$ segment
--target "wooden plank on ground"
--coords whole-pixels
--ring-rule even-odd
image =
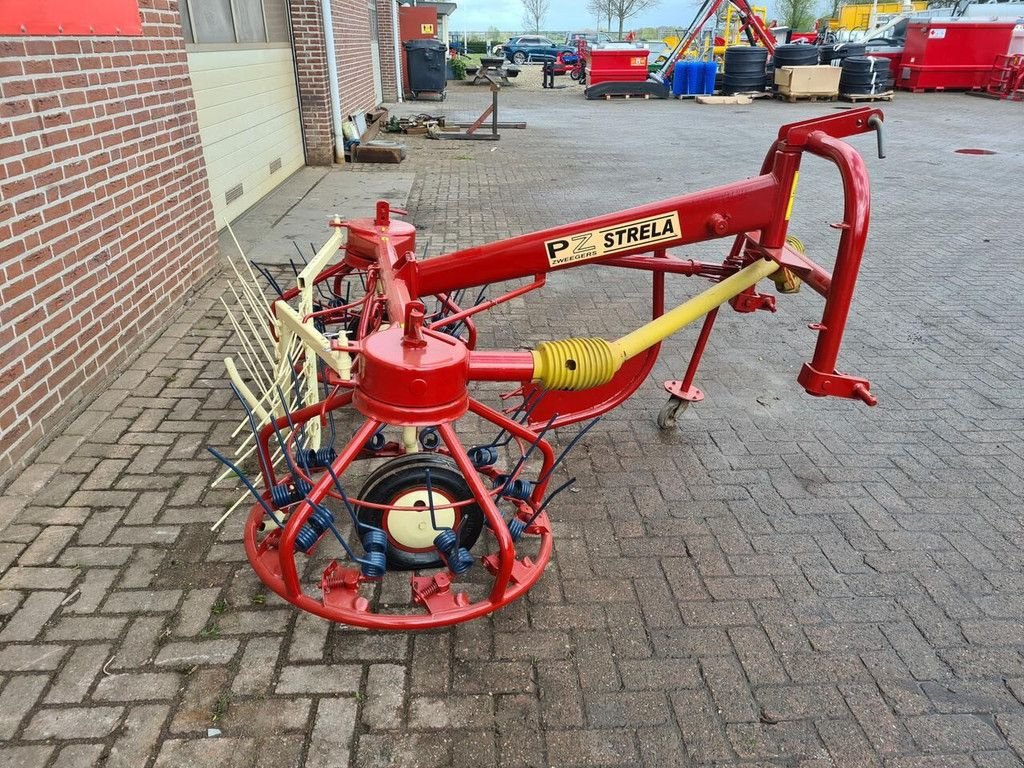
[[[710,95],[704,96],[697,96],[695,101],[699,104],[722,105],[744,105],[752,103],[751,97],[743,94],[738,94],[727,96],[714,96]]]

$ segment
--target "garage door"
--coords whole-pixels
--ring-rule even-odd
[[[194,0],[180,3],[186,37],[188,62],[197,107],[199,126],[218,228],[232,221],[305,163],[294,68],[284,0]]]

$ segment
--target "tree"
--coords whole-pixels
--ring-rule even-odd
[[[618,20],[618,37],[622,39],[624,24],[625,20],[657,5],[660,0],[609,0],[612,12],[611,16]]]
[[[538,33],[540,32],[542,21],[550,9],[550,0],[521,0],[524,8],[524,17],[523,21],[524,25]]]
[[[778,0],[776,7],[780,24],[796,31],[811,29],[816,18],[817,6],[817,0]]]
[[[602,19],[606,21],[606,30],[610,31],[613,14],[613,4],[614,0],[588,0],[586,8],[588,12],[597,18],[597,30],[600,31]]]

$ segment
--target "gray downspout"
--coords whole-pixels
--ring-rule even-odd
[[[402,45],[399,32],[399,5],[398,0],[393,0],[392,5],[392,23],[395,61],[397,93],[397,102],[401,104],[404,100],[404,87],[402,79],[402,72],[401,59]]]
[[[342,127],[342,114],[336,53],[334,36],[331,0],[321,0],[322,15],[323,21],[331,107],[334,139],[334,158],[336,162],[344,163],[344,143]]]

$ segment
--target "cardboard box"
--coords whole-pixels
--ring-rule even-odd
[[[841,68],[828,65],[797,67],[782,67],[775,70],[775,83],[778,87],[779,93],[789,96],[837,96],[841,72]]]

